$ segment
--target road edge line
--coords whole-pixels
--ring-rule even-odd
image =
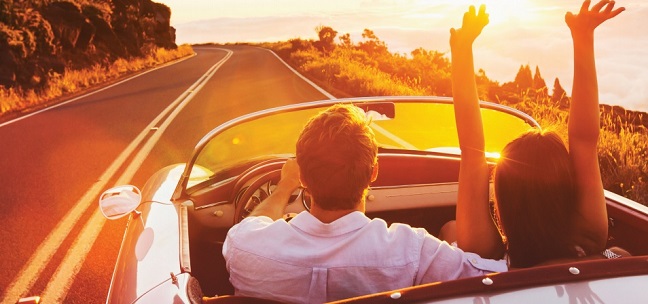
[[[104,87],[98,89],[88,93],[78,96],[66,101],[49,106],[45,108],[19,117],[2,123],[0,123],[0,127],[14,123],[35,115],[73,102],[83,98],[90,96],[126,82],[141,76],[149,73],[181,62],[194,57],[197,55],[194,51],[193,55],[181,58],[182,59],[175,60],[142,72]]]
[[[331,99],[336,99],[336,97],[331,94],[323,89],[307,78],[301,74],[289,65],[273,51],[269,49],[258,47],[271,53],[281,62],[295,74],[298,76],[328,98]]]
[[[280,57],[272,50],[266,48],[256,47],[265,50],[271,53],[276,57],[287,67],[294,73],[321,93],[325,95],[328,99],[336,99],[336,97],[326,91],[304,76],[289,65]],[[379,126],[373,123],[372,126],[377,131],[394,141],[402,145],[407,148],[412,149],[416,149],[416,147]]]

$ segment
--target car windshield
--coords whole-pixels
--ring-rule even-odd
[[[196,149],[191,163],[191,177],[185,186],[190,187],[211,178],[217,177],[220,181],[241,173],[237,169],[246,164],[271,157],[282,156],[286,157],[294,155],[297,138],[309,118],[335,103],[352,102],[364,110],[371,122],[371,127],[381,148],[419,151],[423,152],[456,154],[460,153],[452,103],[451,99],[412,98],[408,99],[387,98],[378,100],[357,99],[319,102],[283,107],[254,113],[229,122],[215,129],[203,139]],[[496,158],[501,150],[508,142],[537,124],[534,120],[520,112],[494,104],[484,103],[482,109],[487,155]]]

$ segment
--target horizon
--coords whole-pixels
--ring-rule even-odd
[[[392,53],[408,54],[419,47],[449,54],[449,28],[461,26],[461,17],[470,5],[486,4],[491,21],[475,43],[475,68],[484,70],[489,78],[502,84],[513,81],[520,67],[528,64],[534,70],[537,65],[551,92],[554,79],[559,78],[561,84],[571,97],[573,57],[570,33],[564,21],[566,11],[578,12],[582,1],[578,0],[485,0],[481,1],[465,0],[368,0],[348,1],[334,0],[323,4],[313,0],[294,1],[290,0],[261,0],[239,1],[211,0],[156,0],[169,6],[172,10],[171,25],[176,28],[176,43],[206,43],[267,42],[286,41],[293,38],[317,39],[315,28],[320,25],[330,26],[341,35],[349,33],[354,43],[362,40],[361,33],[365,28],[373,31],[387,46]],[[620,105],[628,110],[648,112],[648,27],[642,26],[648,13],[648,4],[638,0],[616,2],[627,9],[620,16],[608,21],[596,30],[596,54],[601,104]]]

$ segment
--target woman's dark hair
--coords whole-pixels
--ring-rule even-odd
[[[576,256],[572,239],[573,220],[576,216],[576,192],[573,167],[567,150],[561,138],[554,132],[543,132],[539,130],[533,130],[522,135],[508,144],[502,152],[494,172],[494,188],[496,208],[500,227],[506,239],[510,266],[516,268],[530,267],[549,260]]]

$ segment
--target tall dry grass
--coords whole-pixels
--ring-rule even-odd
[[[51,73],[46,86],[38,91],[34,90],[24,90],[13,88],[6,88],[0,85],[0,117],[4,114],[15,112],[19,112],[48,103],[58,98],[69,94],[76,93],[94,86],[112,81],[126,75],[139,71],[154,67],[195,53],[190,45],[182,45],[174,50],[169,50],[162,48],[158,48],[152,51],[148,56],[140,58],[135,58],[128,60],[120,58],[108,65],[96,64],[90,67],[80,70],[76,70],[66,69],[64,74]]]
[[[603,112],[601,116],[601,129],[599,137],[598,150],[599,161],[604,188],[640,203],[648,206],[648,133],[645,128],[635,126],[627,123],[628,119],[623,119],[610,113]],[[522,102],[508,105],[518,109],[534,117],[543,128],[550,128],[560,134],[566,144],[568,139],[567,132],[568,111],[552,104],[548,98],[535,100],[524,97]]]
[[[357,96],[376,96],[399,95],[425,95],[425,90],[411,86],[394,78],[390,75],[373,66],[366,65],[354,60],[353,53],[357,51],[338,48],[335,52],[334,56],[313,56],[314,52],[302,51],[297,51],[291,55],[291,61],[298,63],[301,71],[310,76],[323,81],[341,90],[348,92],[353,92]]]
[[[619,117],[615,118],[607,113],[603,113],[602,125],[603,129],[599,142],[599,158],[602,171],[603,180],[605,188],[648,206],[648,133],[645,128],[623,123]]]

